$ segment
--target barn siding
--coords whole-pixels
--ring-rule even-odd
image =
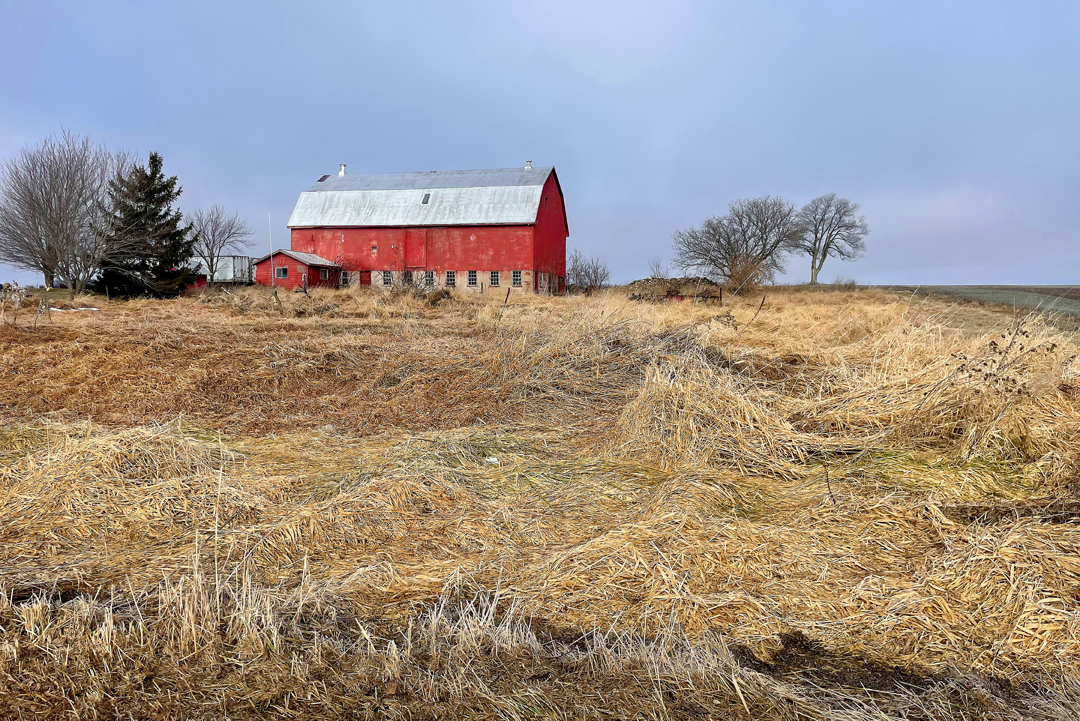
[[[293,250],[312,253],[340,263],[345,270],[401,271],[406,269],[433,270],[441,273],[447,270],[533,270],[533,226],[467,226],[463,227],[406,229],[402,228],[347,228],[291,229],[291,246]],[[426,245],[426,264],[406,265],[406,243],[411,235],[421,237]]]

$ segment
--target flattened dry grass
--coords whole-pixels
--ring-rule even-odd
[[[274,298],[257,290],[173,301],[104,304],[101,313],[29,331],[0,329],[3,364],[0,442],[0,668],[10,715],[282,716],[561,717],[571,708],[657,717],[838,718],[1074,718],[1080,710],[1080,529],[1077,496],[1076,344],[1036,318],[1005,318],[987,335],[953,330],[952,308],[875,293],[788,293],[716,306],[631,304],[615,296],[555,299],[423,298],[340,292]]]

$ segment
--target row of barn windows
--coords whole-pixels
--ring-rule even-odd
[[[501,271],[488,271],[488,286],[493,287],[501,287]],[[479,285],[480,271],[470,270],[467,274],[467,283],[471,288]],[[454,287],[457,283],[457,272],[449,269],[445,274],[445,286]],[[279,266],[274,268],[274,275],[276,279],[288,279],[290,269],[286,266]],[[511,273],[511,282],[513,287],[522,287],[522,271],[514,269]],[[423,285],[433,286],[435,282],[434,271],[423,271]],[[390,287],[393,283],[393,271],[382,271],[382,285]],[[414,284],[414,271],[404,271],[404,282],[409,285]],[[330,269],[322,268],[319,272],[319,281],[329,280]]]
[[[488,281],[489,287],[499,287],[502,279],[501,271],[488,271]],[[457,284],[457,271],[447,269],[444,280],[446,286],[454,288]],[[467,285],[474,288],[479,285],[480,271],[470,270],[467,274]],[[511,275],[511,282],[513,287],[522,287],[522,270],[512,270]],[[433,286],[435,282],[435,271],[423,271],[422,284],[428,286]],[[393,271],[381,271],[382,277],[382,285],[389,286],[393,284]],[[404,274],[404,283],[411,286],[416,280],[413,271],[406,270]]]

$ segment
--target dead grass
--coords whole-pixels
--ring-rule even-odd
[[[572,299],[396,296],[318,291],[307,297],[252,290],[171,301],[106,302],[92,315],[69,314],[35,329],[0,327],[0,706],[9,716],[258,717],[560,717],[601,712],[659,718],[1074,718],[1080,710],[1080,526],[1076,523],[1078,413],[1074,340],[1036,318],[979,317],[980,334],[951,306],[878,292],[780,293],[713,306],[633,303],[614,295]]]

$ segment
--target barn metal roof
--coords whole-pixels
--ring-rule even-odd
[[[315,183],[301,194],[288,223],[288,227],[341,226],[374,226],[379,227],[445,225],[534,224],[536,220],[544,184],[554,170],[554,166],[538,166],[530,169],[518,168],[479,170],[440,171],[371,175],[337,175]]]
[[[278,249],[252,262],[256,264],[263,262],[273,255],[284,254],[308,266],[317,266],[337,268],[338,264],[311,253],[302,252],[285,249]]]

